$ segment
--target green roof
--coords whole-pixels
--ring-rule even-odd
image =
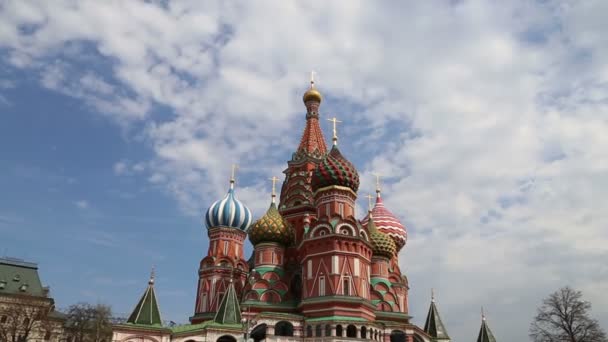
[[[228,290],[222,299],[222,301],[214,318],[214,322],[221,324],[241,324],[241,313],[239,303],[233,283],[231,279]]]
[[[38,268],[36,264],[23,261],[19,259],[7,258],[0,258],[0,294],[20,294],[41,297],[46,297],[49,290],[42,286],[38,273]]]
[[[480,330],[477,340],[477,342],[496,342],[496,340],[491,331],[486,321],[485,316],[482,320],[482,324]]]
[[[431,303],[424,327],[424,331],[430,335],[435,340],[449,340],[450,338],[442,322],[437,308],[433,299]]]
[[[331,321],[368,321],[365,319],[360,317],[342,316],[326,316],[324,317],[320,317],[308,319],[306,319],[306,322],[312,322]]]
[[[154,289],[154,277],[152,275],[148,283],[146,290],[126,322],[137,325],[154,326],[162,327],[162,323],[159,306],[158,305]]]

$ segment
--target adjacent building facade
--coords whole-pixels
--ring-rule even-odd
[[[359,176],[356,168],[340,151],[334,125],[332,145],[328,147],[319,123],[322,96],[312,83],[302,98],[306,108],[305,124],[300,142],[287,164],[278,200],[274,190],[266,213],[255,221],[250,211],[235,195],[235,180],[232,176],[226,196],[210,206],[204,218],[210,245],[207,254],[199,263],[196,299],[189,325],[170,327],[163,326],[154,290],[153,276],[144,294],[127,323],[115,326],[114,342],[233,342],[246,340],[299,341],[328,341],[369,340],[390,342],[450,341],[433,298],[424,329],[410,323],[408,294],[409,283],[399,264],[398,253],[406,246],[407,229],[383,204],[380,188],[376,191],[375,204],[364,217],[358,218],[355,212],[355,202],[358,198]],[[244,256],[243,244],[248,237],[254,247],[252,256]]]

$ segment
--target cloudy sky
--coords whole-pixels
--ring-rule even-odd
[[[493,332],[501,341],[524,341],[534,310],[544,296],[566,284],[581,290],[593,304],[593,314],[608,330],[608,152],[608,2],[604,1],[280,1],[231,2],[223,1],[0,1],[0,253],[39,262],[44,283],[50,285],[59,307],[82,301],[110,303],[116,313],[129,313],[143,290],[152,264],[156,265],[158,294],[164,318],[184,323],[193,311],[198,262],[208,247],[201,219],[202,212],[226,191],[231,163],[239,163],[238,195],[259,217],[269,202],[270,176],[280,175],[300,139],[305,111],[300,95],[306,90],[311,69],[317,72],[317,86],[325,95],[320,114],[339,117],[340,150],[358,167],[362,180],[360,197],[374,190],[372,172],[384,174],[384,201],[407,225],[410,239],[399,259],[410,280],[410,310],[415,323],[423,324],[433,286],[446,327],[455,341],[475,340],[480,324],[480,307],[484,305]],[[330,138],[330,123],[323,121],[325,136]]]

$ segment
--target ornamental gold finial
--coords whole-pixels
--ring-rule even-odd
[[[316,73],[315,71],[311,71],[310,76],[311,89],[313,86],[314,88],[314,76]]]
[[[280,179],[275,176],[274,176],[269,179],[272,181],[272,194],[271,192],[272,199],[272,203],[275,203],[276,195],[276,182]]]
[[[338,118],[334,117],[326,120],[333,122],[333,138],[332,136],[333,145],[337,145],[338,138],[337,137],[337,123],[341,123],[343,122],[336,119]]]
[[[230,187],[233,188],[235,181],[236,170],[239,168],[237,164],[232,164],[231,167],[231,174],[230,183]]]
[[[431,300],[434,304],[435,300],[435,292],[433,287],[431,290]]]

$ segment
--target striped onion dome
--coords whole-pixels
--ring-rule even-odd
[[[391,259],[395,255],[397,251],[397,247],[393,239],[389,235],[378,230],[375,224],[373,214],[369,215],[367,226],[369,234],[370,243],[371,241],[373,255],[385,257]]]
[[[239,229],[245,231],[250,225],[252,221],[252,213],[245,205],[236,198],[234,191],[234,180],[231,180],[230,185],[230,189],[224,198],[213,203],[206,212],[205,218],[205,222],[208,229],[221,226]]]
[[[373,216],[375,224],[379,231],[389,235],[395,242],[397,247],[397,251],[399,251],[405,246],[407,239],[407,233],[406,229],[396,216],[389,211],[384,205],[379,191],[377,191],[376,203],[371,212]],[[369,214],[361,221],[362,225],[367,226],[369,219]]]

